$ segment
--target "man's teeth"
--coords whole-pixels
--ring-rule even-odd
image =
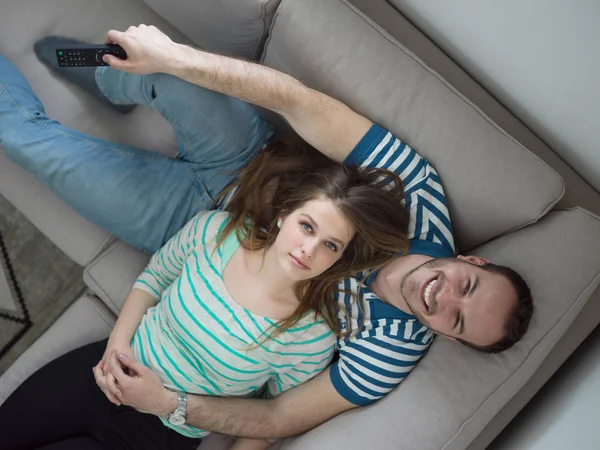
[[[431,295],[434,287],[437,281],[437,279],[433,279],[433,280],[429,282],[424,291],[424,300],[428,308],[429,308],[431,299]]]

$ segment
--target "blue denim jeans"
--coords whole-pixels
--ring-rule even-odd
[[[11,62],[0,54],[0,147],[12,161],[34,174],[41,182],[83,216],[104,228],[119,238],[147,252],[155,252],[198,211],[213,208],[214,197],[235,178],[235,172],[244,167],[273,135],[273,128],[247,103],[191,84],[167,74],[139,75],[129,74],[105,67],[96,69],[96,80],[101,91],[115,104],[139,104],[154,108],[170,122],[174,129],[179,151],[178,157],[173,158],[154,152],[97,139],[67,128],[46,116],[43,106],[23,76]]]

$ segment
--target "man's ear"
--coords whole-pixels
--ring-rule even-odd
[[[457,258],[458,259],[464,260],[473,264],[478,265],[483,265],[488,264],[491,262],[490,261],[484,258],[478,256],[472,255],[458,255]]]

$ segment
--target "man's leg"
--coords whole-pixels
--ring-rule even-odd
[[[131,244],[149,252],[155,251],[179,229],[199,210],[209,208],[212,204],[211,195],[197,172],[183,159],[174,160],[155,152],[150,152],[89,137],[64,127],[46,116],[42,105],[22,75],[9,60],[0,55],[0,146],[12,160],[33,173],[48,187],[81,214]]]
[[[144,250],[153,251],[160,247],[169,235],[184,225],[191,212],[211,206],[211,199],[205,197],[203,187],[183,163],[159,154],[92,138],[67,128],[48,118],[40,101],[35,95],[22,75],[10,61],[0,55],[0,146],[10,159],[37,176],[39,180],[81,214],[119,237]]]
[[[96,69],[96,83],[103,95],[113,103],[119,105],[140,104],[156,109],[173,126],[179,149],[178,159],[186,162],[191,171],[195,173],[207,189],[208,195],[214,198],[231,182],[235,172],[243,169],[274,134],[273,127],[262,118],[254,107],[234,98],[196,86],[171,75],[163,74],[141,75],[127,73],[106,67]]]

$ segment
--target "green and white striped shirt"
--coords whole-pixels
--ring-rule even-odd
[[[217,241],[230,215],[221,211],[200,212],[160,250],[153,255],[147,267],[135,283],[134,288],[145,290],[159,302],[145,314],[133,339],[132,344],[136,359],[157,373],[167,388],[197,394],[220,396],[247,396],[257,392],[265,385],[267,396],[275,396],[288,389],[313,377],[326,368],[332,358],[336,341],[335,336],[321,318],[315,321],[315,313],[307,314],[294,326],[272,339],[264,340],[264,332],[277,322],[253,313],[237,304],[228,293],[223,281],[223,269],[240,244],[235,233],[231,233],[218,248]],[[205,437],[209,432],[188,426],[177,427],[169,424],[163,418],[163,423],[184,435],[191,437]]]

